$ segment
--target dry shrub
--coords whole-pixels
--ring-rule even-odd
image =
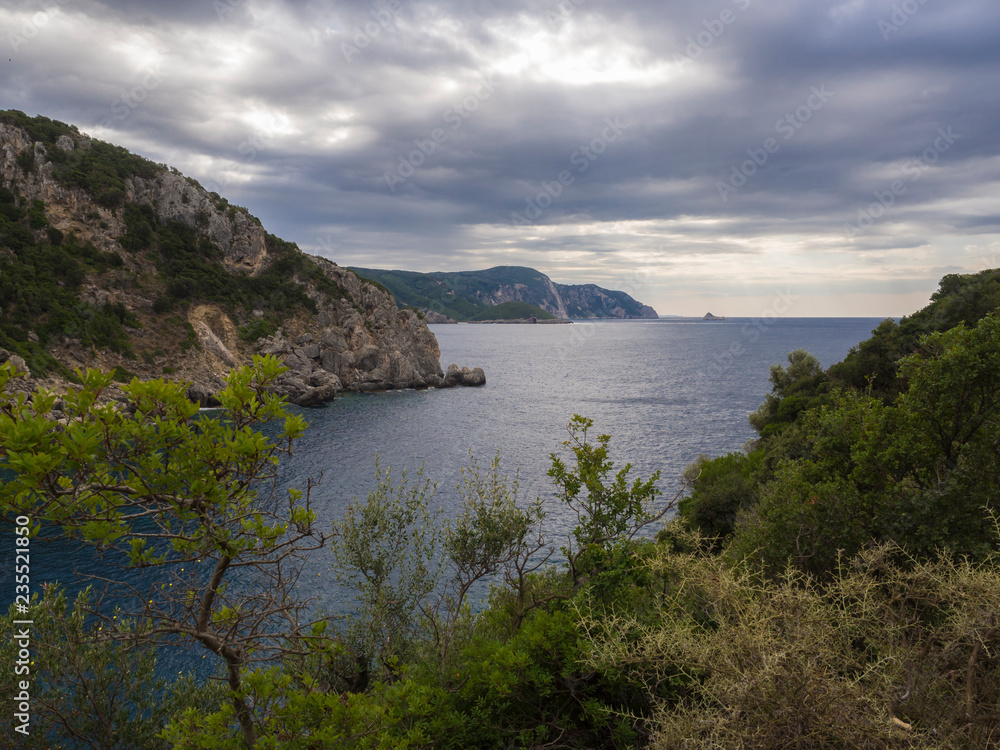
[[[661,616],[652,624],[628,617],[589,621],[594,667],[619,668],[643,675],[650,689],[670,675],[687,677],[682,699],[662,706],[652,725],[652,747],[664,750],[716,748],[756,750],[823,748],[976,748],[1000,747],[1000,676],[996,656],[1000,602],[1000,575],[995,561],[984,564],[945,560],[918,562],[906,558],[898,548],[882,545],[843,563],[840,577],[823,588],[797,571],[765,582],[742,569],[727,569],[722,560],[699,553],[666,552],[651,564],[662,585]],[[642,633],[623,643],[620,633]]]

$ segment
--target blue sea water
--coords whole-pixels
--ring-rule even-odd
[[[550,453],[559,451],[574,413],[594,419],[594,431],[611,435],[612,456],[620,463],[631,462],[638,477],[661,471],[661,488],[666,494],[676,489],[685,466],[702,454],[713,456],[736,450],[755,435],[746,418],[770,391],[769,366],[786,362],[787,352],[803,347],[817,356],[825,367],[842,359],[852,346],[867,338],[879,319],[779,319],[766,324],[756,319],[731,319],[715,322],[662,319],[649,321],[599,321],[560,325],[434,325],[444,364],[483,366],[488,380],[485,387],[348,395],[323,408],[303,412],[312,425],[293,456],[284,464],[285,476],[299,483],[324,471],[324,482],[316,493],[325,515],[334,519],[354,495],[363,496],[372,485],[376,453],[383,465],[412,470],[424,462],[427,476],[439,482],[439,499],[446,505],[455,500],[460,467],[467,464],[470,450],[485,463],[499,450],[505,470],[519,470],[523,498],[551,497]],[[554,506],[549,512],[553,531],[563,530],[565,520]]]
[[[438,483],[436,498],[450,516],[457,507],[461,466],[468,466],[470,450],[483,465],[499,451],[503,471],[520,476],[520,500],[546,499],[545,533],[558,548],[577,521],[557,500],[548,472],[552,453],[569,454],[560,444],[568,438],[567,425],[575,413],[594,420],[594,435],[605,433],[611,436],[611,456],[618,467],[631,462],[633,479],[661,472],[659,486],[666,500],[679,490],[684,468],[702,454],[716,456],[739,449],[756,435],[746,419],[770,390],[770,366],[787,362],[787,353],[801,347],[815,354],[825,367],[842,359],[854,345],[867,338],[880,319],[730,319],[712,322],[684,319],[661,319],[648,321],[597,321],[560,325],[433,325],[443,363],[483,367],[488,381],[481,387],[348,395],[320,409],[303,411],[311,426],[291,457],[283,463],[283,479],[299,487],[322,472],[323,482],[312,494],[324,525],[339,517],[354,497],[363,498],[374,484],[376,454],[382,466],[413,472],[423,464],[426,477]],[[332,581],[331,556],[314,553],[304,571],[302,588],[334,610],[344,606]]]
[[[488,382],[482,387],[347,395],[321,408],[301,410],[311,426],[281,467],[282,483],[303,488],[308,478],[323,478],[313,493],[314,505],[326,530],[355,497],[363,498],[374,485],[376,454],[384,467],[414,471],[423,463],[426,476],[439,484],[435,500],[452,516],[458,500],[459,468],[468,464],[470,450],[484,465],[499,451],[504,471],[519,473],[522,500],[547,499],[546,530],[557,547],[576,521],[554,501],[554,488],[547,474],[551,452],[563,452],[567,424],[575,413],[594,419],[594,431],[611,435],[611,454],[617,465],[633,463],[633,476],[645,477],[660,470],[663,495],[673,496],[684,468],[701,454],[715,456],[738,450],[755,435],[746,419],[770,391],[769,367],[786,362],[786,353],[802,347],[817,356],[825,367],[842,359],[852,347],[868,336],[880,319],[730,319],[712,322],[684,319],[577,322],[571,325],[433,325],[444,364],[483,366]],[[37,591],[44,580],[72,581],[74,568],[99,572],[103,564],[87,552],[68,554],[66,548],[48,554],[44,547],[32,550],[32,588]],[[334,610],[346,606],[333,582],[330,552],[316,551],[307,562],[300,585],[302,595],[321,598],[324,606]],[[13,555],[4,554],[4,589],[13,592]],[[180,663],[170,658],[163,666],[171,671]]]

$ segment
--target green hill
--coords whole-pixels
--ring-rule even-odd
[[[654,309],[637,301],[625,292],[605,289],[592,284],[580,285],[566,285],[553,282],[548,276],[534,269],[516,266],[500,266],[476,271],[422,273],[410,271],[358,268],[352,269],[364,278],[378,282],[392,292],[401,307],[413,307],[442,314],[458,321],[470,320],[489,308],[508,302],[522,302],[542,309],[559,318],[658,318]]]
[[[75,367],[93,367],[114,372],[119,380],[167,375],[190,382],[204,400],[223,386],[222,374],[267,347],[284,356],[291,373],[281,386],[290,400],[303,405],[327,399],[337,390],[428,386],[442,381],[436,343],[416,311],[400,312],[390,294],[329,260],[303,254],[296,245],[268,233],[256,217],[166,165],[153,163],[120,147],[91,138],[72,125],[12,110],[0,112],[0,359],[16,355],[33,375],[73,380]]]
[[[523,320],[531,318],[542,320],[550,320],[557,319],[554,315],[540,308],[530,304],[521,302],[506,302],[482,311],[470,319],[470,321],[509,320]]]

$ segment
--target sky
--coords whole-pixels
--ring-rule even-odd
[[[995,0],[680,0],[494,0],[267,1],[261,0],[6,0],[0,12],[7,61],[0,70],[0,107],[49,116],[181,171],[260,217],[269,231],[340,264],[425,271],[530,265],[561,283],[591,283],[628,292],[665,315],[901,316],[922,307],[944,275],[1000,267],[1000,19]]]

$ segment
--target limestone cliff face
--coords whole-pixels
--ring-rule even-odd
[[[658,318],[658,313],[650,306],[639,303],[624,293],[605,289],[593,284],[569,285],[555,283],[547,276],[539,274],[540,284],[530,287],[524,284],[502,284],[486,292],[478,292],[475,296],[478,300],[492,306],[508,302],[525,302],[536,305],[560,318]]]
[[[109,370],[116,367],[140,377],[168,376],[192,382],[191,395],[209,405],[229,370],[250,360],[256,352],[281,356],[289,369],[279,387],[293,402],[308,406],[330,399],[340,390],[362,391],[447,385],[440,363],[440,350],[422,315],[412,310],[400,310],[389,292],[326,259],[308,256],[310,273],[291,278],[314,303],[315,312],[301,307],[281,318],[269,336],[248,342],[247,330],[265,314],[259,310],[243,310],[198,298],[184,299],[166,314],[153,306],[167,288],[152,250],[137,251],[122,246],[127,231],[126,206],[149,206],[160,225],[178,221],[219,250],[220,274],[260,275],[281,258],[302,253],[285,242],[275,251],[274,242],[256,218],[174,171],[147,163],[144,174],[125,177],[123,194],[118,201],[101,200],[83,188],[72,186],[58,170],[71,156],[77,160],[97,142],[71,129],[46,144],[34,141],[23,127],[0,121],[0,179],[23,206],[42,200],[48,227],[121,259],[120,268],[87,274],[79,288],[80,303],[95,307],[121,304],[139,323],[126,328],[131,351],[124,354],[84,345],[72,331],[41,337],[46,351],[67,367],[94,366]],[[38,243],[46,243],[44,230],[33,232]],[[59,378],[53,375],[46,385],[59,387]],[[59,160],[52,160],[52,149],[62,150]],[[27,150],[35,157],[27,167]]]
[[[126,180],[126,201],[152,205],[161,221],[179,221],[191,227],[195,227],[225,252],[224,263],[232,270],[241,270],[252,274],[261,270],[269,262],[265,239],[267,233],[257,219],[245,211],[237,209],[220,209],[220,202],[195,183],[174,172],[164,171],[151,180],[132,176]]]
[[[436,338],[414,310],[398,310],[391,295],[363,281],[352,272],[324,259],[316,259],[328,274],[347,290],[354,302],[340,301],[337,305],[324,304],[315,316],[291,320],[281,331],[256,343],[256,350],[281,357],[290,370],[284,377],[283,387],[295,394],[297,403],[309,405],[325,400],[329,390],[367,391],[406,388],[440,387],[445,385]]]
[[[624,293],[604,289],[592,284],[583,285],[557,285],[560,300],[569,313],[568,317],[584,317],[585,313],[602,317],[624,319],[629,318],[652,319],[658,318],[658,314],[651,306],[639,303]]]

